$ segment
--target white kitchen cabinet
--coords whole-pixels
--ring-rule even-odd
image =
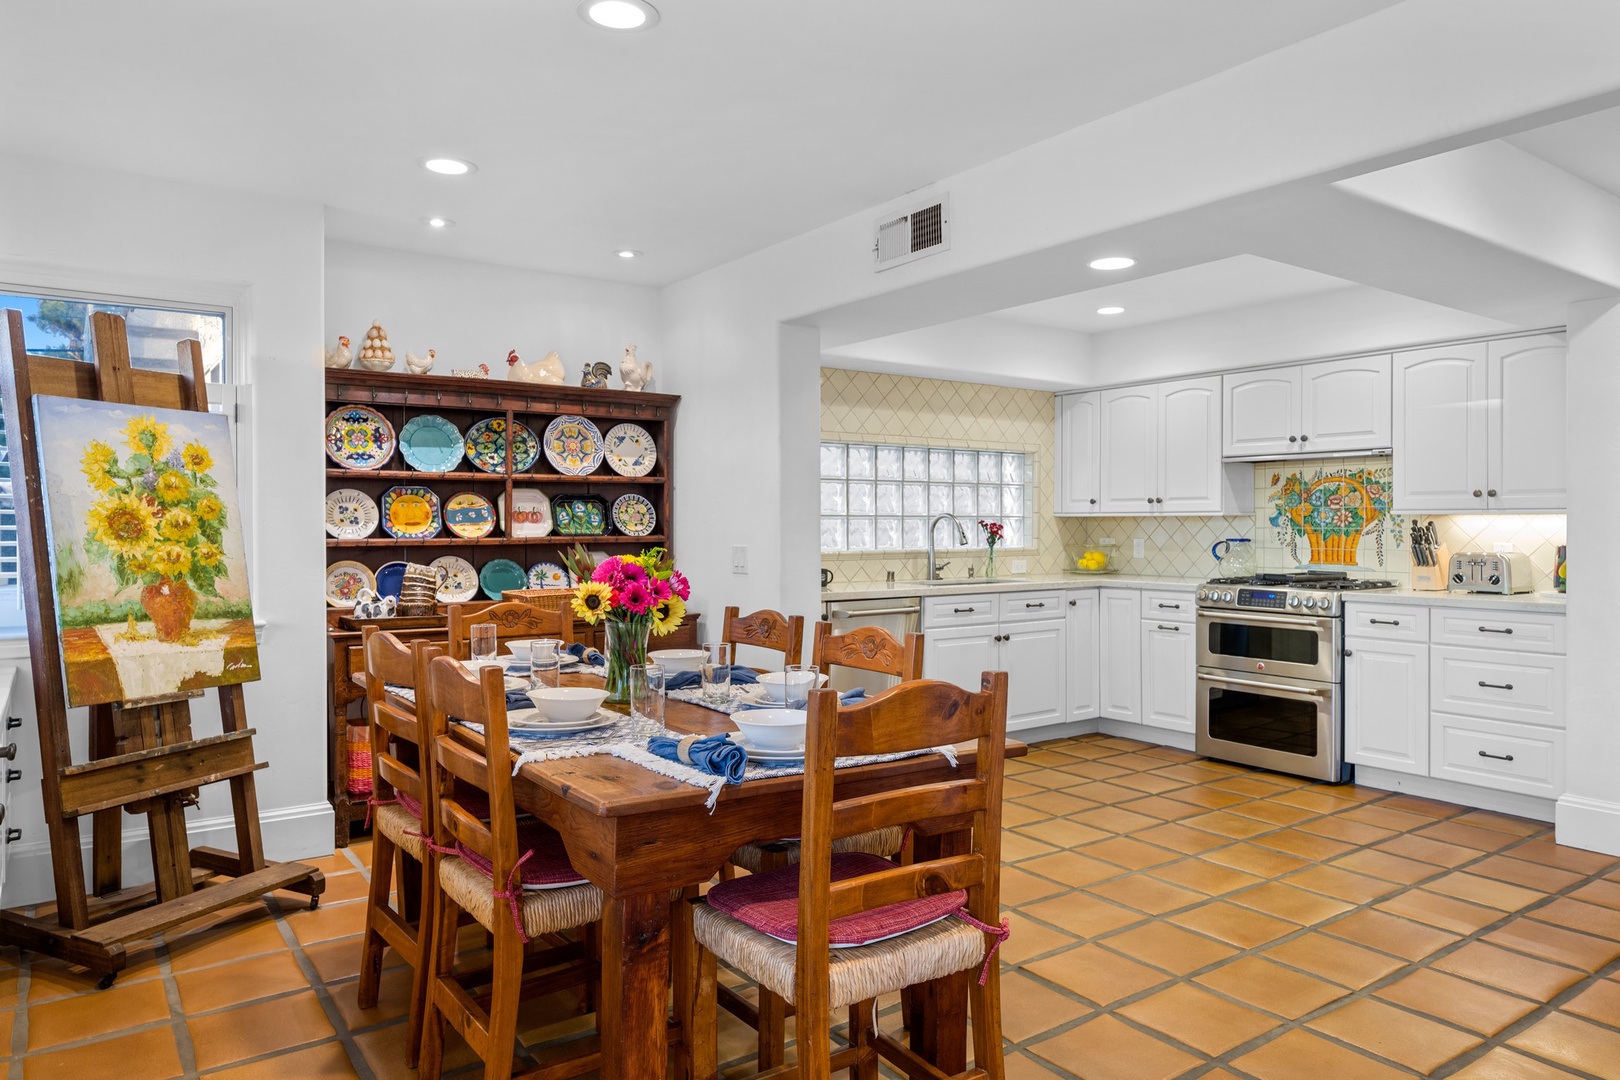
[[[972,692],[981,690],[981,677],[984,672],[1001,668],[999,661],[999,627],[992,623],[987,625],[967,626],[924,630],[924,677],[949,682]]]
[[[1299,366],[1225,375],[1222,379],[1224,424],[1223,456],[1231,458],[1262,458],[1286,456],[1298,451],[1301,378]]]
[[[1001,627],[998,668],[1008,673],[1008,705],[1007,728],[1012,731],[1055,724],[1065,721],[1065,669],[1068,656],[1065,618],[1005,624]]]
[[[1394,640],[1392,636],[1375,638],[1349,637],[1345,641],[1344,676],[1345,759],[1354,764],[1425,776],[1429,775],[1430,736],[1429,727],[1429,645],[1423,641]]]
[[[1227,458],[1258,459],[1388,449],[1391,445],[1391,358],[1388,354],[1225,375],[1222,380],[1224,431],[1222,453]]]
[[[1566,388],[1566,344],[1560,335],[1544,335],[1488,342],[1488,382],[1490,413],[1488,429],[1487,504],[1491,509],[1507,511],[1563,511],[1567,506]]]
[[[1117,515],[1246,513],[1252,509],[1252,475],[1230,469],[1221,459],[1221,385],[1218,376],[1101,391],[1099,397],[1100,513]]]
[[[1162,620],[1149,617],[1141,623],[1141,677],[1142,687],[1141,710],[1142,722],[1149,726],[1191,733],[1194,729],[1195,687],[1196,668],[1194,623]]]
[[[1009,682],[1008,730],[1057,724],[1066,720],[1067,609],[1061,592],[1012,592],[926,598],[923,607],[923,677],[950,682],[977,693],[985,671],[1006,670]]]
[[[1147,385],[1113,389],[1099,392],[1100,504],[1102,513],[1135,516],[1153,512],[1158,478],[1158,386]]]
[[[1140,631],[1141,611],[1140,594],[1135,589],[1099,589],[1099,686],[1102,718],[1141,724],[1141,654]]]
[[[1067,643],[1068,653],[1066,691],[1068,719],[1074,721],[1094,719],[1101,715],[1099,679],[1099,591],[1094,589],[1072,591],[1067,598]]]
[[[1059,395],[1056,399],[1056,445],[1054,479],[1054,512],[1060,516],[1100,513],[1100,428],[1099,423],[1100,393]]]

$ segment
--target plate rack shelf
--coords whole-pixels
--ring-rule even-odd
[[[463,433],[480,419],[497,418],[524,423],[543,442],[545,428],[557,415],[583,415],[604,433],[619,423],[635,423],[649,431],[657,447],[657,462],[647,477],[621,477],[604,461],[592,475],[570,476],[555,473],[543,452],[530,470],[514,471],[510,457],[501,473],[481,472],[465,461],[453,472],[420,472],[409,467],[399,450],[377,470],[339,469],[329,458],[325,476],[326,493],[349,487],[363,492],[379,504],[389,487],[411,485],[430,488],[444,505],[454,494],[472,490],[495,504],[501,496],[510,507],[514,489],[538,489],[548,500],[557,495],[596,495],[610,508],[616,498],[634,491],[653,504],[657,517],[654,534],[638,537],[621,535],[610,523],[605,534],[585,536],[509,537],[498,524],[490,535],[472,540],[452,535],[447,528],[431,539],[406,540],[389,537],[380,525],[371,537],[351,540],[327,539],[327,564],[348,560],[362,563],[372,570],[396,559],[426,563],[445,555],[459,555],[481,571],[490,560],[506,558],[526,568],[543,561],[561,564],[561,553],[578,541],[593,550],[622,555],[656,545],[672,548],[674,501],[673,470],[677,395],[443,376],[345,369],[325,371],[325,414],[345,405],[366,405],[382,413],[398,434],[416,415],[441,415]],[[330,775],[338,844],[348,843],[351,824],[365,817],[365,796],[348,793],[347,731],[357,694],[348,681],[347,665],[334,662],[329,694],[332,722]],[[328,618],[334,654],[347,650],[347,635],[336,626],[339,608]],[[489,602],[481,592],[474,602]]]

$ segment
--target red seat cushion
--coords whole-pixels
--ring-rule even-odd
[[[542,890],[583,884],[586,880],[571,867],[561,835],[550,827],[532,819],[518,822],[518,842],[520,853],[529,852],[529,857],[521,862],[520,872],[523,890]],[[457,841],[457,855],[493,881],[492,863],[486,858]]]
[[[400,805],[419,820],[422,812],[422,806],[418,800],[404,791],[396,790],[395,794]]]
[[[795,865],[719,883],[709,890],[706,900],[712,907],[771,937],[790,943],[797,942],[799,867]],[[900,902],[834,920],[829,926],[829,944],[834,947],[858,946],[897,936],[947,917],[966,905],[966,891],[960,890]],[[834,881],[895,869],[891,861],[864,852],[834,853],[831,858],[831,876]]]

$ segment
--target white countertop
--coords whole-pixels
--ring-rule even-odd
[[[1493,610],[1534,610],[1562,614],[1566,608],[1566,595],[1554,592],[1546,593],[1533,592],[1508,595],[1478,592],[1438,592],[1418,591],[1403,589],[1344,594],[1345,601],[1384,604],[1471,607]]]

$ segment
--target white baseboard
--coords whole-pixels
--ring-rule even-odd
[[[1614,856],[1620,856],[1620,803],[1567,794],[1558,799],[1556,805],[1556,839],[1559,844],[1580,848]]]
[[[266,858],[274,862],[326,856],[333,852],[334,812],[329,802],[323,802],[262,812],[259,819]],[[53,869],[48,839],[43,836],[28,843],[13,843],[8,850],[4,892],[0,904],[10,908],[55,900]],[[153,877],[148,833],[143,825],[123,832],[123,880],[127,886],[151,881]],[[211,846],[234,852],[236,847],[234,818],[227,816],[187,821],[187,832],[191,847]],[[87,878],[90,873],[91,835],[88,818],[81,827],[82,849]],[[129,817],[129,823],[144,822],[144,818]]]
[[[1548,822],[1554,822],[1554,802],[1550,799],[1471,785],[1443,779],[1419,776],[1360,765],[1355,766],[1354,782],[1359,785],[1390,791],[1397,791],[1421,797]]]
[[[1112,736],[1139,740],[1191,752],[1194,748],[1195,736],[1193,732],[1183,732],[1135,723],[1104,718],[1099,721],[1099,730],[1103,733]]]
[[[1098,721],[1094,719],[1059,723],[1010,731],[1008,737],[1028,744],[1032,744],[1093,733],[1098,730]]]

